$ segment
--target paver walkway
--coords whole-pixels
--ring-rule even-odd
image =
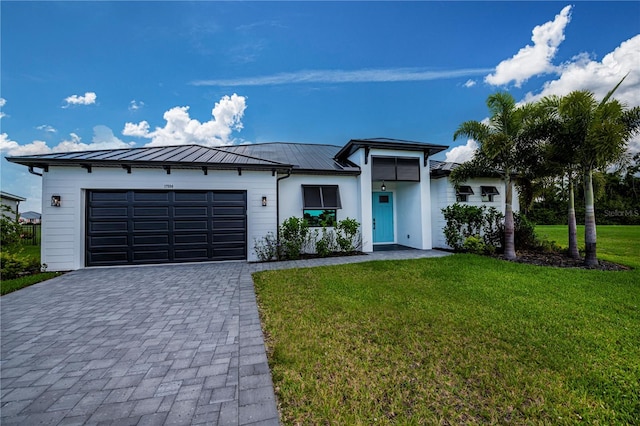
[[[73,272],[4,296],[0,300],[1,327],[0,386],[0,424],[99,425],[194,425],[198,424],[241,425],[278,425],[278,413],[260,325],[251,273],[261,270],[349,263],[382,259],[398,259],[441,256],[444,252],[411,250],[382,252],[359,256],[261,264],[238,262],[85,269]]]

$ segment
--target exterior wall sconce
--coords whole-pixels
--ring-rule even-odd
[[[386,191],[386,186],[384,182],[385,181],[382,181],[381,190],[381,191],[385,192],[383,191]]]
[[[61,196],[59,195],[52,195],[51,198],[51,206],[56,207],[60,207],[61,205]]]
[[[262,205],[263,207],[267,206],[267,198],[266,196],[262,196]]]

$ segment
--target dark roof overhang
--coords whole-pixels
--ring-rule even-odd
[[[230,153],[224,150],[196,145],[150,148],[138,148],[107,150],[74,152],[7,157],[10,162],[27,166],[31,168],[38,168],[46,170],[51,166],[74,166],[83,167],[89,170],[93,167],[113,167],[122,168],[130,172],[131,168],[162,168],[166,170],[175,169],[202,169],[206,174],[206,170],[251,170],[281,172],[285,172],[291,169],[294,165],[235,153]]]
[[[447,146],[427,143],[387,138],[372,138],[370,139],[352,139],[336,154],[335,158],[339,161],[344,161],[359,149],[364,148],[368,156],[369,149],[389,149],[405,151],[423,152],[425,157],[425,165],[428,157],[450,148]]]

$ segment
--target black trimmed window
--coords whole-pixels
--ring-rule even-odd
[[[494,200],[494,196],[500,194],[495,186],[481,186],[481,191],[482,201],[485,202],[493,202]]]
[[[474,193],[471,187],[469,186],[464,185],[462,186],[458,186],[456,189],[456,201],[459,202],[468,202],[468,196],[470,195],[474,195]]]
[[[372,157],[372,181],[407,181],[416,182],[420,181],[420,158],[389,157]]]
[[[302,185],[303,203],[303,216],[311,227],[331,226],[335,226],[337,219],[337,209],[342,209],[340,194],[338,185]]]

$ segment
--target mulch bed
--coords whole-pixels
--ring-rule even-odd
[[[588,267],[584,265],[584,259],[574,259],[562,253],[558,253],[552,252],[548,253],[544,252],[526,251],[517,251],[517,259],[513,260],[513,262],[531,264],[541,266],[547,266],[565,268],[570,268],[591,269],[609,271],[623,271],[632,269],[630,267],[598,259],[599,266]],[[503,255],[497,255],[496,258],[504,259]]]

